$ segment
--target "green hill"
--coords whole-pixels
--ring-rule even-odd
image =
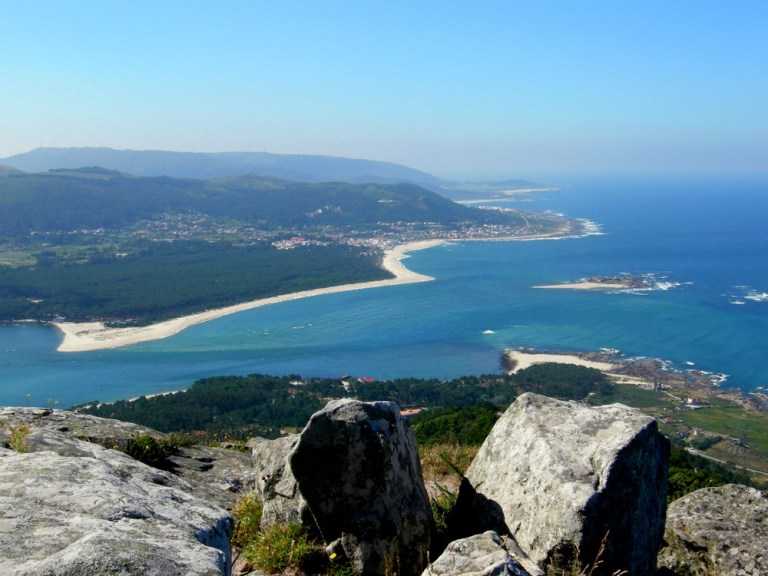
[[[338,182],[316,183],[286,181],[249,176],[206,181],[163,177],[138,178],[99,168],[60,170],[37,174],[10,174],[0,180],[0,228],[6,236],[25,235],[34,231],[68,231],[86,228],[119,228],[166,213],[200,213],[211,217],[256,222],[263,226],[350,225],[384,222],[431,222],[448,223],[464,221],[513,223],[512,216],[464,207],[414,184],[355,184]]]

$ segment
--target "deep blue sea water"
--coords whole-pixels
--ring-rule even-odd
[[[117,350],[70,354],[55,353],[60,336],[54,329],[35,325],[0,326],[0,405],[67,405],[95,399],[108,400],[189,386],[195,379],[212,375],[253,373],[297,373],[320,376],[363,375],[385,378],[409,375],[443,377],[498,371],[500,350],[511,345],[560,350],[589,350],[611,346],[629,354],[661,357],[680,364],[691,360],[698,368],[730,374],[728,385],[749,389],[768,384],[768,302],[730,303],[752,290],[768,292],[768,181],[735,179],[584,181],[566,183],[559,192],[537,195],[533,201],[506,205],[538,210],[550,209],[600,222],[606,235],[559,241],[453,244],[413,254],[407,266],[437,278],[435,282],[318,297],[246,312],[192,328],[172,338]],[[692,283],[670,291],[639,295],[537,290],[532,285],[621,272],[666,274],[673,281]]]

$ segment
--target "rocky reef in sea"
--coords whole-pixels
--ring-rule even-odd
[[[300,433],[271,440],[253,438],[247,451],[183,445],[172,453],[154,454],[151,440],[135,449],[136,437],[164,441],[166,435],[137,425],[70,412],[23,408],[0,408],[0,574],[11,576],[149,575],[158,576],[266,575],[237,557],[232,510],[245,495],[261,502],[260,531],[286,525],[299,526],[344,570],[306,569],[305,574],[406,576],[579,575],[767,575],[768,499],[758,490],[735,485],[699,490],[666,506],[669,445],[652,418],[622,404],[597,407],[524,393],[501,415],[464,476],[457,501],[446,517],[447,542],[439,544],[412,430],[394,402],[332,401],[312,417]],[[288,538],[291,551],[298,541]]]

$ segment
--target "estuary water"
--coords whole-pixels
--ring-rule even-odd
[[[509,346],[528,346],[549,350],[586,351],[604,347],[618,348],[626,354],[662,357],[680,365],[729,374],[727,385],[749,390],[768,382],[768,182],[735,178],[706,180],[582,181],[565,183],[559,192],[543,193],[527,201],[496,204],[533,210],[552,210],[600,222],[605,235],[555,241],[455,243],[412,254],[405,265],[436,278],[434,282],[324,296],[257,309],[196,326],[171,338],[116,350],[69,354],[55,352],[60,336],[54,328],[36,325],[0,326],[0,405],[70,405],[92,400],[104,401],[188,387],[194,380],[212,375],[262,373],[338,376],[348,374],[386,378],[405,376],[446,377],[499,371],[500,351]],[[623,272],[638,274],[652,273],[682,285],[641,295],[534,289],[534,285],[564,282],[592,275],[610,275]]]

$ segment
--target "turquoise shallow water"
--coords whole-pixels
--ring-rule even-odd
[[[564,350],[590,350],[605,346],[618,348],[628,354],[658,356],[681,364],[690,360],[701,368],[730,374],[729,384],[747,389],[768,383],[768,303],[730,304],[750,291],[768,292],[768,184],[755,181],[681,181],[673,182],[579,182],[565,185],[561,192],[537,196],[535,201],[515,205],[533,209],[552,209],[601,222],[607,235],[559,241],[453,244],[413,254],[407,264],[438,279],[431,283],[332,295],[250,311],[192,328],[174,337],[125,349],[74,354],[55,353],[59,335],[51,328],[33,325],[0,326],[0,404],[66,405],[96,399],[107,400],[184,387],[202,376],[257,372],[336,376],[348,373],[384,378],[410,375],[445,377],[499,370],[499,352],[508,345]],[[647,296],[537,290],[532,285],[620,272],[661,273],[689,285]]]

